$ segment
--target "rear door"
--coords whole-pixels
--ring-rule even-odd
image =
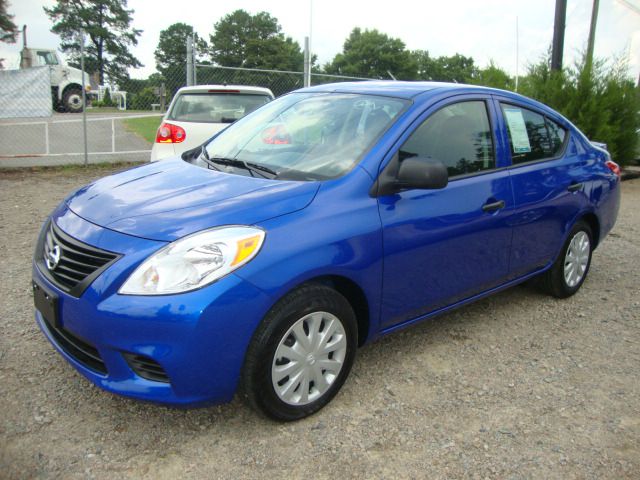
[[[407,134],[395,153],[397,161],[416,156],[442,161],[448,168],[450,177],[448,186],[440,190],[406,190],[379,198],[379,210],[383,226],[384,260],[382,328],[388,328],[451,304],[503,283],[507,277],[512,232],[507,220],[514,206],[508,170],[496,161],[496,136],[492,126],[495,113],[489,96],[460,96],[427,110],[412,132]]]
[[[511,223],[513,227],[513,242],[510,264],[510,278],[516,278],[541,268],[553,261],[560,250],[565,236],[578,213],[586,207],[588,199],[584,192],[585,182],[589,180],[588,158],[569,134],[569,129],[561,125],[562,119],[552,117],[528,105],[524,105],[509,99],[496,97],[496,110],[500,115],[499,121],[503,127],[504,140],[511,160],[510,174],[513,187],[515,206]]]

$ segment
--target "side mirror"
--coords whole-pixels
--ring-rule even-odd
[[[438,161],[434,161],[430,158],[420,157],[409,157],[400,163],[397,156],[384,170],[373,185],[369,193],[374,197],[384,196],[393,194],[404,189],[440,189],[446,187],[448,183],[448,172],[444,164]]]
[[[443,163],[422,157],[410,157],[401,162],[399,168],[397,176],[397,184],[399,188],[414,189],[441,189],[447,186],[448,182],[448,172]]]

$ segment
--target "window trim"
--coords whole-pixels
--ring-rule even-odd
[[[495,135],[494,124],[490,107],[491,97],[474,97],[459,99],[455,97],[451,97],[453,101],[445,103],[432,111],[422,120],[418,119],[417,126],[413,128],[407,137],[397,148],[393,156],[399,158],[399,153],[402,148],[415,132],[426,122],[441,110],[448,107],[462,103],[477,102],[484,103],[486,116],[489,126],[494,166],[493,168],[460,174],[448,177],[449,182],[495,172],[504,169],[508,167],[498,167],[497,139]],[[394,161],[392,160],[385,169]]]
[[[501,116],[504,127],[504,132],[507,143],[506,145],[509,156],[509,165],[504,168],[511,169],[531,165],[543,162],[552,161],[561,159],[565,155],[571,134],[571,129],[566,127],[546,113],[539,110],[510,101],[504,101],[497,97],[498,108],[498,112]],[[513,155],[511,143],[509,137],[508,125],[506,121],[502,107],[503,104],[533,112],[543,117],[545,121],[545,129],[551,141],[547,120],[552,121],[565,130],[566,134],[561,147],[557,155],[518,163],[513,163]]]

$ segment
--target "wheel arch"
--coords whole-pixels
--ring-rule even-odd
[[[598,246],[600,239],[600,222],[597,216],[592,212],[588,212],[579,217],[578,221],[583,221],[588,224],[592,232],[593,250]]]
[[[358,346],[364,345],[369,337],[370,329],[370,310],[368,301],[364,291],[356,282],[349,278],[339,275],[324,275],[306,280],[303,284],[314,283],[325,285],[333,289],[345,297],[353,309],[356,316],[358,331]],[[300,287],[302,285],[297,285],[293,290]]]
[[[64,98],[64,96],[69,90],[73,89],[77,89],[81,91],[82,91],[82,87],[80,84],[74,83],[68,83],[64,88],[59,94],[60,99]]]

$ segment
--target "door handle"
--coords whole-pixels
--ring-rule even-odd
[[[571,192],[575,192],[583,188],[583,183],[571,183],[567,188],[568,191]]]
[[[500,200],[492,203],[487,203],[482,206],[482,210],[485,212],[492,212],[501,209],[505,207],[505,202],[504,200]]]

